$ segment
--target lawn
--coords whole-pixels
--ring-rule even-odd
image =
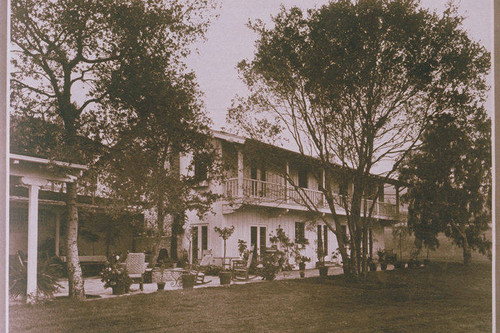
[[[491,332],[491,267],[487,264],[476,264],[466,267],[456,264],[433,263],[430,267],[400,271],[393,271],[370,273],[369,282],[362,286],[347,284],[341,276],[332,276],[325,280],[310,278],[302,280],[288,280],[185,291],[180,290],[89,301],[78,303],[68,300],[58,300],[37,306],[15,305],[10,307],[10,332],[137,332],[141,331],[162,332],[166,331],[185,332],[334,332]]]

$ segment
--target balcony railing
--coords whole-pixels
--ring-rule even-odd
[[[251,179],[244,179],[241,188],[239,188],[238,178],[231,178],[224,182],[223,186],[225,198],[242,198],[250,199],[254,202],[274,202],[279,203],[294,204],[302,206],[311,206],[320,209],[329,208],[324,196],[321,191],[303,188],[299,191],[292,186]],[[396,205],[386,202],[377,202],[374,208],[373,216],[396,216]],[[334,199],[334,203],[338,206],[343,207],[342,196],[335,194]],[[372,204],[372,200],[367,200],[367,208]]]

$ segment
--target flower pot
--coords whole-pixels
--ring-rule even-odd
[[[220,280],[220,284],[223,285],[229,285],[231,281],[231,272],[225,271],[223,271],[219,273]]]
[[[382,270],[386,270],[387,268],[387,263],[383,262],[384,263],[380,263],[381,269]]]
[[[193,289],[195,281],[195,276],[190,274],[183,274],[182,277],[182,283],[183,289]]]
[[[322,266],[320,267],[319,268],[319,275],[322,277],[326,277],[328,274],[328,268],[330,268],[326,266]]]
[[[158,282],[157,285],[157,290],[164,290],[165,284],[167,283],[163,282]]]
[[[305,263],[299,263],[299,269],[300,277],[303,278],[305,277]]]
[[[126,290],[125,285],[120,284],[116,284],[118,285],[112,286],[113,294],[114,295],[120,295],[125,294]]]
[[[369,266],[370,271],[376,271],[377,269],[377,264],[375,263],[370,263]]]

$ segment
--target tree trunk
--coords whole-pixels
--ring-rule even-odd
[[[464,265],[469,265],[471,262],[472,258],[471,249],[469,245],[466,237],[465,236],[463,243],[463,259]]]
[[[79,260],[78,245],[77,241],[78,235],[78,211],[76,206],[77,190],[77,183],[66,183],[67,189],[67,200],[66,204],[67,208],[67,214],[68,222],[67,220],[66,244],[67,264],[69,292],[69,297],[80,300],[86,299],[85,298],[84,284],[82,276],[82,272]]]

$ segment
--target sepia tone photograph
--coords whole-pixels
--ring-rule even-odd
[[[7,116],[5,238],[6,320],[0,331],[25,332],[491,332],[496,330],[493,312],[494,222],[492,121],[494,117],[493,66],[493,0],[42,0],[11,0],[7,1],[6,104]]]

